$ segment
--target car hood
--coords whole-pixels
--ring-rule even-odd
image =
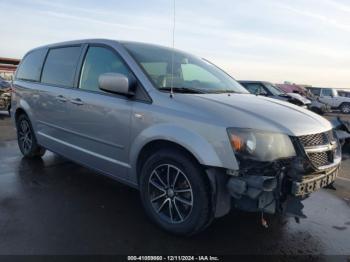
[[[196,108],[198,113],[203,117],[205,115],[208,121],[212,121],[219,125],[223,125],[227,127],[249,128],[274,132],[284,133],[293,136],[305,135],[329,131],[332,127],[331,123],[324,118],[310,111],[287,102],[270,98],[247,94],[198,94],[194,95],[176,95],[176,97],[186,103],[188,107],[192,109]]]

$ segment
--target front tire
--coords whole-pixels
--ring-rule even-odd
[[[37,141],[32,127],[29,119],[25,114],[21,114],[18,118],[16,122],[17,135],[18,145],[23,156],[28,158],[39,157],[43,156],[45,153],[45,149],[41,147],[37,144]]]
[[[146,161],[142,168],[140,180],[140,189],[141,199],[146,212],[153,222],[167,231],[179,235],[192,235],[199,232],[205,228],[212,219],[212,215],[210,201],[210,194],[209,185],[205,178],[205,175],[200,166],[190,157],[180,150],[170,149],[162,149],[150,156]]]

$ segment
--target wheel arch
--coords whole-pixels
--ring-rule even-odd
[[[31,109],[31,107],[26,100],[22,99],[19,99],[15,105],[13,109],[14,113],[14,115],[13,116],[15,121],[17,121],[19,115],[23,113],[28,117],[31,122],[32,126],[34,124],[33,121],[33,113]]]
[[[24,109],[22,108],[17,108],[15,112],[14,117],[15,122],[17,122],[18,119],[21,114],[25,114],[28,118],[28,115]]]
[[[195,156],[186,148],[181,145],[171,141],[162,139],[157,139],[151,141],[144,145],[140,152],[139,152],[136,163],[137,180],[139,177],[139,175],[142,167],[145,162],[150,155],[164,148],[178,150],[176,151],[180,151],[188,157],[193,161],[194,161],[198,164],[201,165],[201,164]]]
[[[130,147],[129,157],[131,166],[130,180],[134,183],[138,183],[138,177],[140,165],[147,157],[150,153],[154,152],[162,147],[170,146],[186,152],[189,156],[197,161],[200,165],[216,167],[225,167],[225,165],[212,144],[199,134],[196,133],[183,127],[179,127],[172,124],[162,124],[150,127],[142,131],[133,141]],[[234,161],[233,159],[232,164],[234,169]]]
[[[350,101],[346,101],[342,102],[339,106],[340,107],[344,105],[345,104],[346,104],[350,105]]]

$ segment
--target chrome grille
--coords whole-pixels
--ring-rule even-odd
[[[319,167],[329,165],[333,163],[333,152],[331,151],[325,151],[327,152],[313,153],[309,153],[308,156],[310,160],[315,167]]]
[[[325,133],[321,133],[309,135],[301,136],[300,135],[299,139],[301,143],[304,147],[310,147],[314,146],[325,145],[329,143],[330,136],[326,131]]]
[[[329,145],[334,141],[336,140],[334,136],[333,131],[332,131],[321,133],[315,134],[302,136],[298,137],[300,143],[304,148],[309,159],[313,166],[317,168],[327,166],[333,163],[334,161],[334,151],[330,149],[326,149],[325,151],[317,152],[312,152],[312,149],[316,148],[320,146],[325,146]]]

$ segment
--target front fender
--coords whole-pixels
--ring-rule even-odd
[[[130,156],[131,170],[130,179],[135,182],[137,181],[137,174],[136,170],[137,162],[138,157],[143,147],[149,143],[153,141],[160,140],[164,140],[172,142],[177,144],[187,149],[197,159],[200,164],[208,166],[219,167],[225,167],[223,162],[218,155],[214,147],[203,137],[201,135],[194,132],[183,127],[172,124],[166,123],[167,124],[162,124],[154,125],[144,130],[136,136],[130,147]]]

